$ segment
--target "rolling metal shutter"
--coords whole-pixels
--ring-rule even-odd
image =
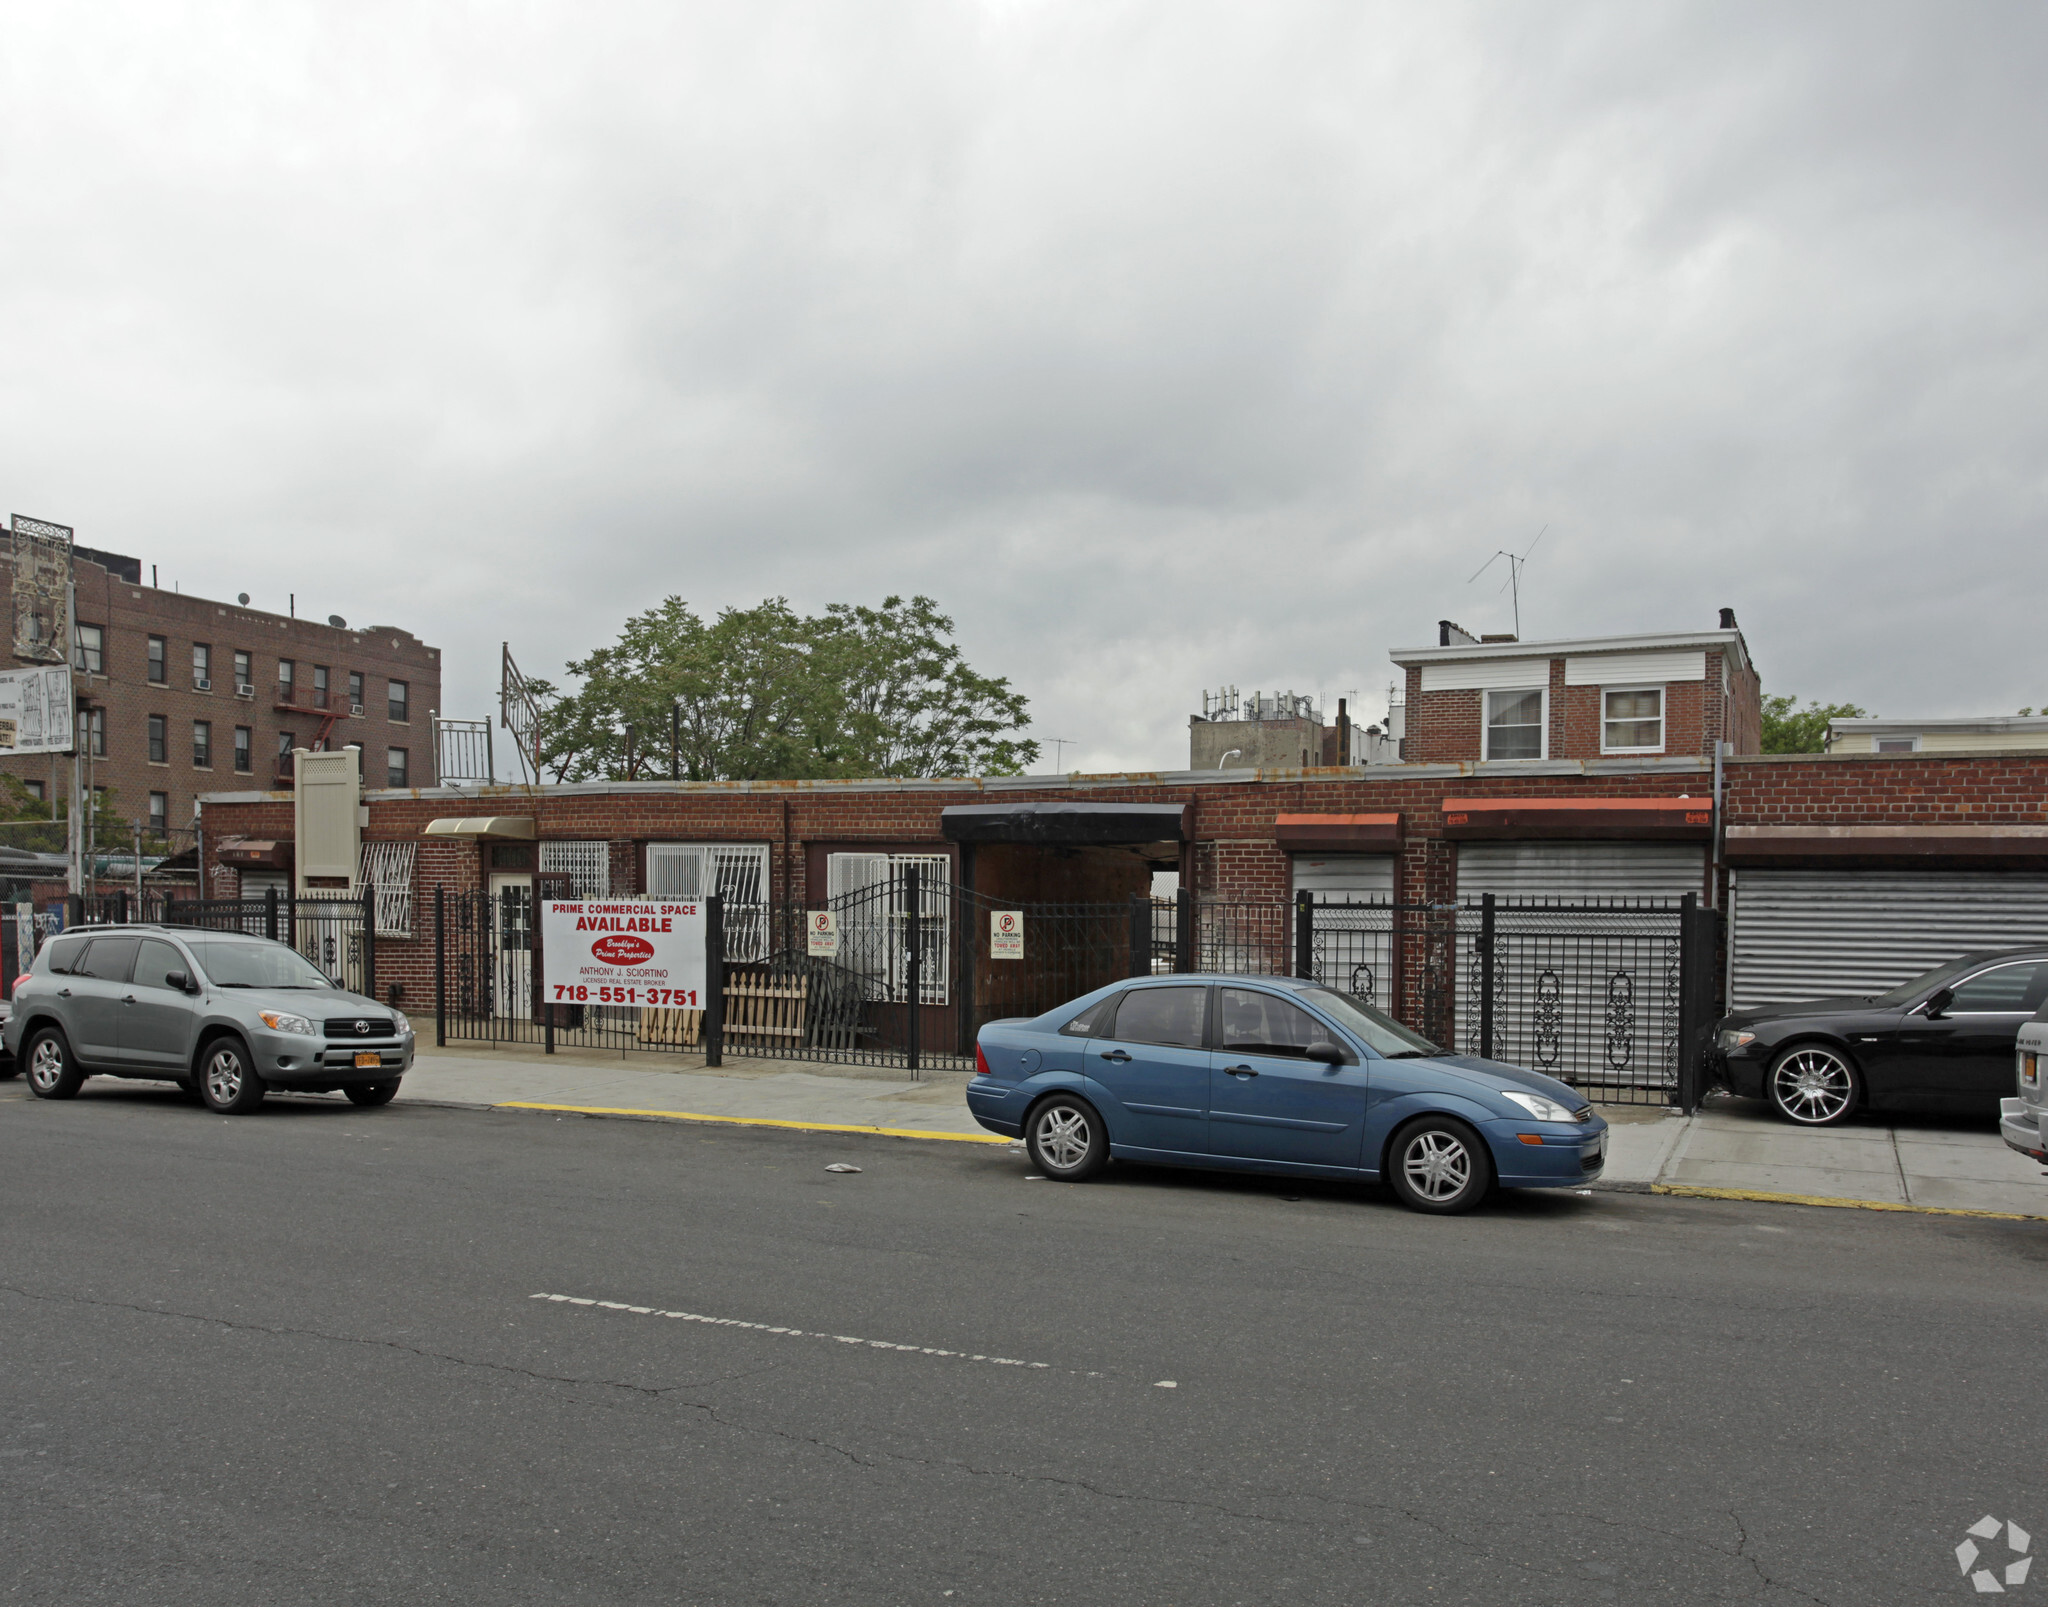
[[[1394,855],[1357,855],[1296,854],[1292,859],[1294,891],[1309,891],[1319,903],[1332,899],[1392,901],[1394,882]]]
[[[1878,993],[1963,953],[2048,942],[2048,874],[1825,869],[1739,869],[1731,871],[1729,951],[1730,1009]]]
[[[1459,844],[1457,897],[1464,902],[1491,892],[1501,898],[1538,898],[1569,902],[1622,899],[1676,900],[1687,893],[1704,894],[1705,846],[1695,843],[1530,840],[1469,842]]]

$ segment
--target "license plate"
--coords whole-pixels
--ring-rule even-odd
[[[357,1052],[354,1057],[354,1065],[358,1068],[375,1068],[381,1066],[381,1054],[374,1052]]]

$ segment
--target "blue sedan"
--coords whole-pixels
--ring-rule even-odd
[[[1442,1050],[1356,997],[1311,982],[1264,976],[1138,977],[1110,985],[1035,1018],[992,1021],[977,1036],[976,1074],[965,1091],[971,1112],[984,1128],[1024,1140],[1032,1161],[1049,1180],[1082,1181],[1118,1159],[1389,1183],[1405,1205],[1442,1215],[1471,1210],[1495,1187],[1580,1187],[1601,1174],[1608,1125],[1574,1089],[1541,1073]]]

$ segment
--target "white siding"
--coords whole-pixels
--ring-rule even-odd
[[[1731,873],[1729,950],[1731,1010],[1881,992],[1964,953],[2048,942],[2048,874],[1854,869],[1737,869]]]
[[[1421,690],[1425,692],[1447,690],[1531,688],[1548,688],[1551,662],[1548,658],[1522,658],[1518,659],[1492,659],[1445,663],[1427,663],[1422,666]]]
[[[1565,662],[1565,684],[1569,686],[1644,685],[1705,681],[1705,651],[1654,652],[1569,656]]]

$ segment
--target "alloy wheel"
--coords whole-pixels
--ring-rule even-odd
[[[45,1036],[39,1039],[34,1046],[29,1065],[28,1079],[32,1087],[38,1094],[47,1095],[57,1086],[63,1077],[64,1065],[62,1048],[54,1037]]]
[[[1782,1113],[1795,1122],[1819,1125],[1835,1121],[1847,1114],[1855,1098],[1854,1075],[1844,1060],[1834,1052],[1818,1046],[1792,1052],[1779,1061],[1772,1073],[1772,1099]]]
[[[240,1056],[231,1049],[223,1047],[215,1051],[209,1058],[205,1075],[207,1091],[213,1103],[222,1107],[232,1103],[241,1095],[245,1074]]]
[[[1453,1134],[1438,1128],[1419,1133],[1406,1147],[1403,1157],[1403,1173],[1412,1190],[1423,1200],[1438,1203],[1457,1197],[1469,1184],[1472,1177],[1472,1157],[1467,1145]]]
[[[1088,1155],[1092,1141],[1092,1133],[1085,1113],[1073,1105],[1059,1104],[1048,1108],[1038,1120],[1035,1136],[1039,1155],[1046,1164],[1060,1171],[1069,1171],[1079,1166]]]

